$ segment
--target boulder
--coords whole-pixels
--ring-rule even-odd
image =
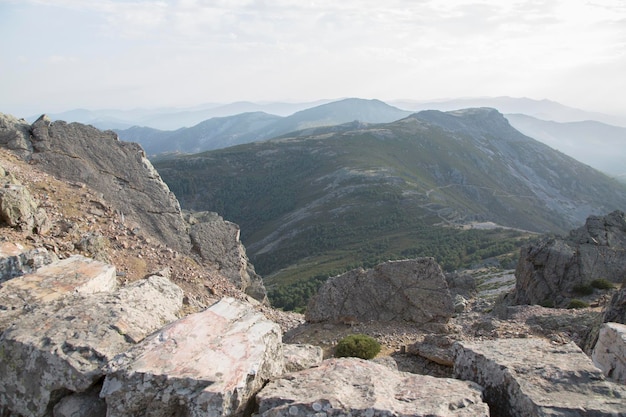
[[[187,216],[190,226],[190,236],[193,249],[205,261],[219,265],[220,272],[232,282],[239,289],[259,301],[267,303],[267,293],[261,278],[255,271],[254,266],[249,262],[244,245],[240,242],[240,229],[237,224],[226,221],[216,213],[210,212],[202,212]]]
[[[134,415],[147,415],[154,417],[179,415],[192,416],[241,416],[250,405],[252,398],[268,380],[284,373],[283,354],[280,328],[248,304],[231,298],[225,298],[205,311],[187,316],[165,327],[111,362],[101,394],[106,399],[109,417],[118,417]]]
[[[600,330],[598,340],[594,348],[592,355],[593,363],[602,370],[605,376],[622,384],[626,384],[626,325],[617,323],[605,323]]]
[[[0,284],[5,281],[34,271],[43,266],[58,260],[57,256],[53,253],[49,252],[44,248],[27,248],[20,244],[9,242],[0,242]]]
[[[484,387],[484,399],[489,404],[492,414],[500,417],[579,416],[626,416],[626,390],[620,385],[607,381],[601,371],[595,367],[589,358],[573,343],[561,345],[551,343],[543,339],[498,339],[479,342],[458,342],[454,344],[454,374],[457,378],[473,381]]]
[[[32,151],[32,147],[29,139],[30,137],[30,125],[25,119],[18,119],[13,116],[0,113],[0,145],[9,149],[23,156],[26,155]]]
[[[97,384],[85,392],[71,394],[65,397],[54,406],[53,411],[53,417],[106,417],[106,404],[104,400],[99,397],[99,393],[102,387],[102,384]]]
[[[604,312],[603,322],[614,322],[624,324],[626,324],[626,279],[620,288],[612,297]]]
[[[8,412],[35,417],[47,415],[60,399],[74,392],[85,392],[104,377],[104,366],[115,356],[121,353],[167,323],[176,319],[176,314],[182,305],[183,294],[179,288],[163,277],[154,276],[133,283],[114,293],[67,297],[51,303],[43,304],[23,315],[0,336],[0,414]]]
[[[626,274],[626,218],[623,212],[616,211],[604,216],[590,216],[584,226],[571,232],[567,238],[547,238],[537,243],[526,246],[521,249],[519,261],[515,272],[516,282],[514,302],[518,304],[548,304],[557,307],[565,307],[572,298],[577,298],[581,296],[577,291],[577,287],[588,285],[595,279],[605,279],[619,284]]]
[[[257,395],[258,413],[260,417],[304,417],[316,415],[323,416],[427,416],[431,417],[446,416],[465,416],[470,417],[489,416],[488,406],[481,399],[481,388],[471,382],[400,372],[380,364],[356,358],[328,359],[319,366],[302,371],[288,374],[271,382]]]
[[[3,283],[0,288],[0,331],[4,330],[11,322],[27,312],[62,298],[78,294],[90,294],[113,291],[117,285],[115,267],[80,255],[75,256],[43,266],[34,272],[14,278]]]
[[[44,209],[40,208],[26,187],[16,182],[6,183],[0,177],[0,222],[17,229],[34,233],[43,234],[47,232],[50,228],[51,223]]]
[[[417,259],[385,262],[371,269],[356,269],[339,276],[331,278],[324,283],[308,305],[305,318],[308,322],[338,321],[343,317],[353,317],[359,321],[407,321],[419,324],[445,322],[454,315],[454,304],[441,268],[433,258],[421,258]]]
[[[303,344],[284,344],[283,347],[285,358],[285,372],[295,372],[317,366],[323,361],[323,351],[321,347],[313,345]]]

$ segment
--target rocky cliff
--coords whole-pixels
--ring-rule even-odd
[[[37,168],[67,182],[86,185],[109,204],[123,223],[129,226],[133,233],[157,240],[167,247],[184,255],[192,255],[207,266],[228,271],[225,275],[238,285],[240,289],[261,300],[265,300],[265,291],[262,282],[249,263],[243,247],[239,242],[239,232],[233,229],[231,224],[218,217],[212,219],[208,230],[196,219],[193,227],[183,218],[178,201],[148,160],[142,148],[137,144],[119,141],[115,133],[76,123],[52,122],[44,115],[31,125],[23,121],[0,113],[0,145],[11,150]],[[20,220],[30,227],[36,222],[43,222],[36,211]],[[208,257],[204,255],[211,252],[230,253],[227,257]],[[5,191],[3,201],[7,202],[9,191]],[[214,240],[214,233],[220,234],[220,238]],[[233,269],[232,263],[242,264]],[[227,258],[227,265],[220,264]]]

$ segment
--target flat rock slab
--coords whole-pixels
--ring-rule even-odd
[[[260,417],[353,416],[427,416],[431,417],[460,416],[474,417],[489,416],[488,405],[481,400],[482,388],[471,382],[445,378],[439,378],[396,371],[382,364],[355,358],[328,359],[319,366],[302,371],[288,374],[269,383],[257,396]]]
[[[626,416],[626,390],[620,385],[607,381],[601,371],[594,366],[590,359],[573,343],[562,345],[556,345],[542,339],[499,339],[480,342],[458,342],[453,346],[455,359],[454,370],[455,377],[476,382],[484,387],[485,401],[489,403],[492,414],[502,417],[531,417],[546,416],[573,417]]]
[[[115,267],[80,255],[75,255],[66,259],[43,266],[34,272],[17,277],[0,284],[0,332],[8,327],[13,319],[43,304],[53,302],[62,298],[77,294],[89,294],[112,291],[117,287]]]
[[[241,415],[250,404],[252,397],[268,380],[281,374],[284,369],[280,327],[266,318],[249,304],[230,298],[225,298],[205,311],[187,316],[165,327],[113,361],[101,392],[107,403],[109,417],[124,417],[134,415],[148,415],[152,417],[179,416],[218,416]]]
[[[104,376],[104,368],[110,360],[165,324],[177,319],[176,314],[182,305],[183,294],[181,289],[163,277],[154,276],[131,284],[114,293],[69,297],[45,304],[22,316],[0,336],[0,415],[7,410],[26,416],[44,416],[63,397],[72,392],[84,392]]]
[[[626,325],[617,323],[605,323],[600,330],[598,340],[593,350],[592,357],[594,364],[599,367],[608,378],[622,384],[626,384]]]
[[[378,265],[371,269],[356,269],[327,280],[308,304],[305,319],[310,322],[337,321],[355,323],[362,321],[407,321],[422,324],[447,322],[454,314],[454,306],[445,277],[440,267],[432,257],[407,260],[386,262]]]
[[[285,372],[293,372],[302,370],[317,366],[323,362],[323,351],[321,347],[307,344],[283,344],[285,363]]]

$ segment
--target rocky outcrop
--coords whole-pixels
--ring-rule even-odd
[[[279,375],[284,371],[281,333],[278,325],[269,321],[248,305],[227,297],[203,312],[187,316],[165,327],[111,362],[109,371],[100,395],[106,399],[109,417],[123,417],[131,415],[149,415],[153,417],[179,415],[240,416],[249,405],[250,401],[268,380]]]
[[[421,258],[410,260],[386,262],[368,270],[358,269],[330,279],[323,285],[307,307],[306,320],[310,322],[339,321],[346,317],[352,317],[357,321],[391,321],[395,320],[415,322],[419,324],[445,322],[454,314],[454,305],[444,276],[440,267],[433,258]]]
[[[50,228],[50,222],[44,209],[40,208],[28,190],[0,166],[0,222],[23,231],[30,231],[34,233],[46,233]]]
[[[556,345],[542,339],[501,339],[479,342],[457,342],[454,346],[454,371],[455,377],[476,382],[484,387],[484,400],[489,403],[492,414],[501,417],[580,416],[626,416],[626,391],[622,386],[607,381],[600,370],[595,367],[587,356],[575,344]]]
[[[210,268],[215,266],[243,291],[260,301],[266,302],[266,292],[262,281],[248,260],[245,249],[239,240],[239,231],[237,226],[222,219],[218,216],[200,214],[192,218],[193,227],[183,218],[179,202],[158,174],[138,144],[119,141],[117,135],[111,131],[101,131],[93,127],[76,123],[52,122],[45,114],[30,126],[24,121],[0,114],[0,146],[10,149],[42,170],[68,182],[85,184],[97,192],[114,208],[122,222],[136,234],[153,237],[171,249],[186,255],[196,255]],[[0,190],[0,221],[10,222],[12,226],[33,229],[41,234],[47,226],[36,205],[26,198],[25,189],[18,184]]]
[[[604,216],[590,216],[584,226],[571,232],[567,238],[560,239],[550,238],[522,248],[515,275],[517,279],[515,290],[514,302],[518,304],[545,304],[564,308],[571,299],[580,297],[580,288],[590,284],[594,279],[605,279],[619,284],[626,275],[626,218],[623,212],[616,211]]]
[[[592,355],[592,359],[595,365],[602,369],[605,376],[622,384],[626,384],[626,325],[615,323],[605,323],[600,330],[598,340],[594,348]]]
[[[328,359],[317,367],[284,376],[269,383],[257,396],[258,412],[261,417],[304,417],[314,415],[337,416],[429,416],[433,417],[454,416],[478,417],[489,416],[488,406],[481,401],[481,387],[470,382],[399,372],[380,364],[355,358]]]
[[[616,292],[611,299],[605,310],[603,322],[614,322],[624,324],[626,324],[626,279],[622,285],[621,289]]]
[[[115,268],[111,265],[78,255],[44,266],[31,273],[4,282],[0,288],[0,332],[7,328],[12,321],[29,312],[46,304],[78,294],[89,294],[111,292],[117,287]]]
[[[35,271],[38,268],[58,260],[57,256],[53,253],[49,252],[44,248],[25,248],[23,245],[10,242],[0,242],[0,284],[5,281],[18,276]]]
[[[249,261],[244,247],[240,240],[240,231],[239,226],[231,222],[226,221],[216,213],[210,212],[202,212],[188,215],[188,221],[190,225],[190,235],[193,248],[203,260],[219,265],[220,272],[232,282],[243,292],[260,301],[267,302],[266,290],[260,276],[256,274],[254,267]]]
[[[45,416],[59,400],[73,392],[86,392],[106,374],[104,368],[111,359],[165,324],[176,319],[176,314],[182,305],[182,291],[168,280],[157,275],[144,280],[138,281],[113,293],[63,298],[52,303],[42,304],[22,316],[0,336],[0,414],[11,412],[26,416]]]

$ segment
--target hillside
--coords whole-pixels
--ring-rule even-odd
[[[525,231],[560,233],[581,224],[590,213],[602,213],[626,206],[626,189],[604,175],[516,131],[499,112],[491,109],[471,109],[449,113],[426,111],[389,124],[365,125],[354,123],[340,127],[313,129],[272,140],[194,155],[155,161],[155,165],[184,208],[216,211],[242,226],[242,238],[257,269],[269,285],[324,277],[357,265],[370,265],[381,260],[405,257],[434,256],[448,271],[483,259],[516,250],[521,233],[510,229],[480,229],[488,222]]]

